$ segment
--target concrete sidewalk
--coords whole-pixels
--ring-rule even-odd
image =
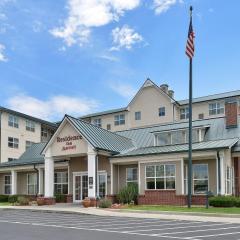
[[[182,220],[191,221],[214,222],[238,223],[240,223],[240,215],[231,215],[229,214],[218,216],[215,214],[209,214],[189,213],[167,212],[146,212],[137,210],[131,211],[124,211],[113,209],[106,209],[88,208],[84,208],[79,205],[75,204],[57,204],[50,206],[0,206],[0,210],[8,209],[19,210],[39,211],[52,212],[56,212],[76,214],[84,214],[102,216],[121,217],[144,218],[162,219],[171,220]]]

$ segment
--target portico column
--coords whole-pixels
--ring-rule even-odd
[[[16,170],[12,170],[11,173],[12,188],[11,194],[14,195],[18,194],[17,193],[17,174]]]
[[[224,153],[221,153],[219,157],[220,157],[219,165],[220,171],[219,170],[220,174],[220,193],[221,195],[225,195],[225,177],[226,179],[225,172],[225,168],[224,157]]]
[[[88,181],[88,197],[91,198],[96,198],[96,153],[93,148],[89,145],[88,148]]]
[[[44,183],[44,177],[43,170],[44,169],[40,168],[38,170],[38,185],[39,183],[38,188],[38,195],[42,195],[44,192],[44,185],[43,187]]]
[[[45,158],[45,197],[50,198],[54,197],[54,159],[50,157],[49,158]]]

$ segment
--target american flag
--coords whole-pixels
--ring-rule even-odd
[[[191,15],[190,23],[189,27],[188,36],[186,47],[186,51],[185,52],[187,56],[191,59],[193,58],[194,54],[194,36],[195,38],[192,24],[192,17]]]

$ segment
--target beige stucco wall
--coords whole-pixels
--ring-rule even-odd
[[[1,115],[1,162],[5,162],[8,161],[8,158],[19,158],[25,151],[26,145],[26,141],[29,141],[37,143],[41,141],[41,124],[36,122],[35,123],[35,132],[27,131],[26,130],[26,119],[19,117],[18,116],[19,122],[19,128],[16,128],[8,126],[8,118],[9,114],[5,112],[4,111]],[[20,139],[19,140],[19,147],[18,149],[10,148],[8,146],[8,137],[12,137]]]
[[[171,103],[171,99],[152,86],[151,86],[143,88],[143,89],[135,98],[130,104],[129,107],[129,120],[131,128],[135,128],[136,127],[150,125],[159,124],[173,121],[173,104]],[[166,115],[161,117],[159,117],[159,108],[161,107],[165,107],[165,111]],[[135,112],[137,112],[140,111],[141,113],[141,120],[135,120]]]

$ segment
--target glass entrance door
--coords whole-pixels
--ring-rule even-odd
[[[76,202],[80,202],[81,200],[85,200],[83,199],[88,196],[88,175],[79,173],[80,174],[74,174],[73,177],[73,201]]]

